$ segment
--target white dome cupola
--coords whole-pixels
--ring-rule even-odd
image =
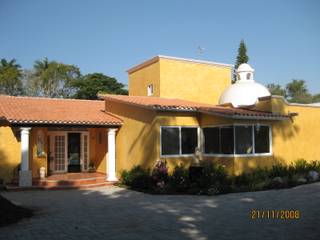
[[[226,88],[220,97],[219,104],[230,104],[234,107],[246,107],[253,106],[259,102],[259,99],[264,98],[272,96],[271,95],[268,89],[264,86],[254,81],[254,70],[248,63],[244,63],[240,65],[236,71],[237,75],[237,79],[235,83]]]

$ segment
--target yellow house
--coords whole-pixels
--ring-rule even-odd
[[[287,164],[302,158],[308,161],[320,159],[317,141],[320,137],[320,107],[316,105],[300,104],[292,104],[278,96],[271,96],[268,90],[254,80],[254,70],[247,64],[242,64],[237,70],[237,81],[232,85],[233,65],[212,62],[163,56],[157,56],[128,70],[129,78],[129,96],[100,94],[100,101],[56,99],[23,97],[0,96],[0,178],[6,182],[16,181],[21,186],[29,186],[41,183],[39,179],[48,179],[58,175],[68,176],[67,172],[80,172],[84,174],[94,171],[108,181],[116,181],[121,171],[139,165],[152,168],[157,160],[166,160],[171,168],[180,163],[191,165],[196,149],[203,159],[208,159],[225,165],[230,174],[236,175],[258,167],[269,167],[277,163]]]

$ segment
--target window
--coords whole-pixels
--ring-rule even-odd
[[[161,151],[162,155],[177,155],[180,153],[179,148],[180,148],[179,139],[179,128],[168,127],[164,127],[162,128],[161,129]]]
[[[181,140],[182,150],[182,154],[194,154],[195,150],[198,144],[197,137],[197,128],[181,128]]]
[[[251,125],[241,125],[229,126],[213,127],[203,128],[204,142],[204,153],[207,154],[245,155],[262,154],[271,154],[271,140],[270,127],[265,125]]]
[[[268,126],[261,126],[259,125],[254,127],[255,133],[254,131],[255,137],[255,153],[269,153],[270,151],[270,144],[269,133],[270,131]]]
[[[234,141],[233,132],[233,128],[232,126],[230,127],[222,127],[220,130],[220,135],[221,153],[226,154],[232,154],[234,150]]]
[[[236,154],[249,154],[253,153],[252,130],[252,126],[235,126],[235,134],[236,150]]]
[[[161,155],[185,155],[194,154],[195,150],[195,149],[198,145],[198,128],[196,127],[161,127]]]
[[[249,73],[248,72],[246,76],[247,80],[250,80],[251,78],[251,74]]]
[[[204,152],[208,154],[221,153],[220,150],[220,130],[218,127],[214,127],[212,128],[204,128],[203,131],[205,141],[204,142]]]
[[[153,86],[153,84],[149,84],[151,85],[148,85],[147,90],[147,96],[152,96],[154,91]]]

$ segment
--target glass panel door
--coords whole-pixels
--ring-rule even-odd
[[[57,171],[64,171],[66,170],[65,165],[66,167],[65,157],[66,159],[66,139],[65,135],[58,135],[54,136],[54,170]]]

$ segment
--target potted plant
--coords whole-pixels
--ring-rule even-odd
[[[96,170],[95,165],[93,161],[90,161],[88,169],[89,172],[95,172]]]

